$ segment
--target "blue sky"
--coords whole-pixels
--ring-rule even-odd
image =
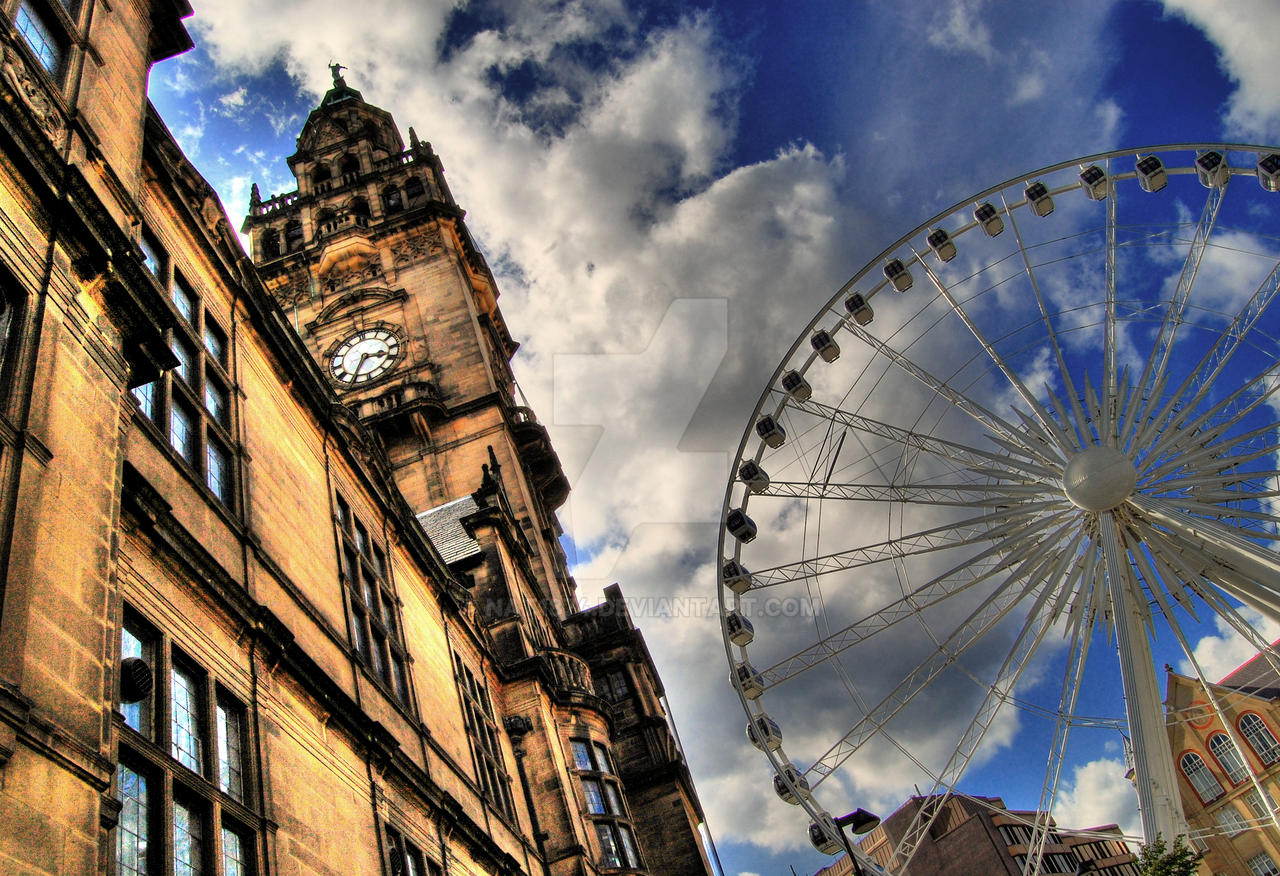
[[[361,4],[291,0],[221,0],[196,4],[191,26],[198,48],[153,69],[150,91],[157,108],[239,224],[255,181],[265,196],[295,187],[284,161],[307,114],[329,83],[328,61],[342,61],[350,84],[434,146],[471,227],[499,277],[506,320],[522,345],[516,369],[522,388],[549,427],[576,489],[563,512],[584,604],[616,579],[631,598],[665,597],[641,622],[658,661],[727,874],[812,873],[824,860],[807,846],[797,811],[774,800],[766,764],[743,740],[740,711],[727,684],[714,604],[714,544],[729,461],[757,396],[790,343],[838,285],[896,238],[967,194],[1047,164],[1111,148],[1193,140],[1280,141],[1280,105],[1264,35],[1280,32],[1280,9],[1262,0],[1232,4],[1229,17],[1210,0],[1052,4],[959,0],[906,4],[884,2],[632,3],[625,0],[448,3],[371,0]],[[1125,804],[1104,769],[1071,778],[1075,818],[1120,821]],[[1223,673],[1247,656],[1229,641],[1206,641],[1203,651]],[[988,792],[1025,802],[1029,779],[993,773]]]

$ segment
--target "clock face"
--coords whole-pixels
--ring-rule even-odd
[[[330,362],[331,371],[335,379],[347,385],[356,385],[366,383],[388,372],[398,359],[400,352],[400,342],[394,333],[382,328],[373,328],[360,331],[346,338],[332,354]]]

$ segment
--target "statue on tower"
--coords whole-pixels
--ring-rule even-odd
[[[345,79],[340,75],[343,69],[348,69],[339,63],[333,62],[328,65],[330,69],[333,81],[335,87],[346,87]]]

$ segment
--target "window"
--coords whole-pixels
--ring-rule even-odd
[[[401,832],[388,825],[385,829],[387,840],[388,867],[391,876],[441,876],[442,870],[435,862],[425,858],[419,848]]]
[[[367,528],[354,517],[347,502],[339,495],[336,502],[341,561],[341,575],[348,603],[352,646],[359,659],[378,682],[387,687],[397,700],[406,705],[410,703],[406,653],[400,628],[398,601],[388,582],[386,553],[370,537]]]
[[[1201,756],[1194,752],[1189,752],[1181,758],[1180,765],[1184,774],[1195,790],[1202,802],[1208,802],[1222,795],[1223,789],[1218,779],[1214,776]]]
[[[1248,829],[1248,825],[1246,821],[1240,814],[1234,805],[1228,805],[1216,814],[1216,818],[1217,822],[1224,832],[1231,834],[1235,834]]]
[[[385,188],[382,193],[384,213],[388,214],[397,213],[403,209],[400,190],[396,186],[392,185]]]
[[[1248,860],[1248,864],[1252,876],[1280,876],[1280,871],[1272,859],[1266,853],[1262,853]]]
[[[1217,760],[1233,783],[1239,783],[1246,780],[1248,773],[1247,767],[1234,742],[1225,733],[1217,733],[1210,737],[1208,744],[1211,752]]]
[[[292,252],[299,249],[303,246],[304,240],[303,228],[301,222],[295,218],[286,222],[284,229],[285,251]]]
[[[166,260],[165,251],[147,227],[143,225],[139,239],[139,246],[143,255],[144,264],[155,277],[163,281],[166,267]]]
[[[339,162],[339,172],[341,175],[344,183],[352,182],[358,175],[360,171],[360,162],[356,155],[348,153],[343,156]]]
[[[1029,844],[1032,837],[1032,829],[1029,825],[1013,824],[1001,825],[997,828],[1004,842],[1009,846]]]
[[[1257,790],[1253,790],[1248,793],[1245,798],[1247,804],[1250,808],[1256,818],[1263,819],[1269,819],[1270,817],[1266,804],[1264,804],[1263,797],[1258,794]],[[1269,792],[1266,792],[1266,802],[1270,804],[1271,808],[1275,809],[1275,803]]]
[[[275,229],[267,229],[261,233],[260,244],[261,249],[259,255],[260,260],[270,260],[279,257],[281,253],[281,244],[280,233]]]
[[[231,383],[228,371],[228,336],[204,304],[196,288],[175,271],[169,295],[181,319],[171,332],[170,347],[179,364],[157,381],[131,390],[142,414],[165,435],[171,447],[219,501],[231,508],[234,498],[234,472],[232,448]],[[158,279],[165,282],[165,259],[151,235],[144,229],[142,236],[148,267],[159,272]]]
[[[1280,759],[1280,745],[1261,717],[1255,713],[1249,712],[1241,716],[1238,725],[1241,733],[1260,760],[1265,764],[1271,764]]]
[[[168,873],[178,876],[219,873],[223,876],[252,876],[256,872],[257,836],[248,826],[259,820],[250,807],[246,712],[238,699],[170,640],[126,606],[121,632],[120,655],[144,659],[153,672],[154,688],[141,702],[121,705],[117,728],[121,761],[116,773],[116,792],[122,805],[115,843],[117,872],[121,876]],[[222,867],[210,868],[216,860]]]
[[[152,817],[150,792],[146,778],[122,762],[117,769],[118,796],[122,804],[117,830],[117,860],[119,876],[139,876],[152,872],[150,864],[151,846],[149,842],[150,824]]]
[[[417,176],[406,179],[404,190],[405,199],[411,204],[424,196],[425,192],[424,184]]]
[[[514,818],[515,810],[498,736],[495,715],[488,692],[456,652],[454,658],[455,674],[477,774],[483,796],[510,818]]]
[[[65,36],[60,33],[60,27],[46,11],[39,9],[29,0],[21,0],[14,22],[15,27],[47,73],[56,79],[60,77],[64,68],[67,44]]]
[[[220,697],[216,710],[217,758],[219,769],[218,788],[239,802],[245,802],[245,780],[244,773],[245,754],[244,743],[244,711],[232,698],[225,696]]]
[[[626,673],[620,669],[608,671],[596,678],[594,684],[597,694],[607,701],[615,703],[626,699],[630,692],[630,688]]]
[[[1041,872],[1053,874],[1075,874],[1077,866],[1077,862],[1074,856],[1061,853],[1049,853],[1042,856]]]
[[[570,739],[574,768],[577,772],[586,814],[591,817],[600,847],[600,866],[607,869],[637,869],[642,867],[632,828],[627,822],[629,818],[620,786],[615,776],[607,748],[599,742],[582,739]]]

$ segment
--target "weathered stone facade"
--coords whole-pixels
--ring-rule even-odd
[[[509,361],[516,347],[497,306],[498,290],[445,183],[440,160],[412,132],[406,149],[392,119],[338,79],[305,126],[292,159],[299,191],[249,206],[254,259],[246,257],[213,192],[184,156],[144,96],[149,64],[189,48],[186,0],[6,0],[0,38],[0,873],[483,874],[710,873],[698,839],[699,803],[662,709],[659,677],[616,592],[604,609],[579,612],[554,513],[569,489],[545,430],[515,399]]]

